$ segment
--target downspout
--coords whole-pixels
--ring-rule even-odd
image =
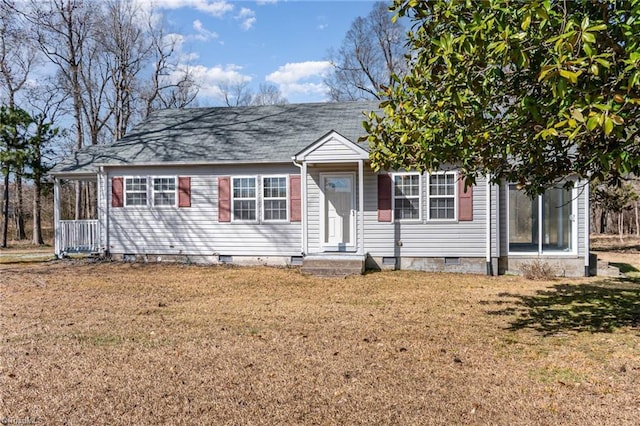
[[[491,218],[492,214],[491,209],[491,188],[490,177],[487,173],[486,178],[486,275],[492,275],[491,254]]]
[[[585,199],[585,227],[584,225],[585,233],[584,237],[585,239],[585,245],[584,266],[585,270],[584,273],[585,277],[590,276],[590,218],[590,181],[588,178],[586,185],[584,193]]]
[[[358,231],[358,235],[359,245],[358,252],[363,255],[365,254],[364,239],[364,172],[364,160],[360,159],[358,162],[358,183],[359,187],[358,196],[358,217],[359,226],[357,227]]]
[[[297,162],[295,157],[292,157],[293,164],[301,170],[301,216],[302,214],[301,227],[302,234],[301,243],[301,253],[304,257],[306,255],[307,247],[307,205],[306,207],[307,199],[307,187],[306,164]]]

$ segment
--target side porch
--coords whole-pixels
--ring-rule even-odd
[[[100,179],[98,175],[92,174],[54,176],[54,253],[56,257],[61,258],[71,254],[87,254],[95,255],[104,253],[106,245],[103,236],[103,227],[99,218],[101,196],[103,192],[100,188]],[[65,182],[77,184],[88,188],[92,186],[96,188],[95,195],[95,208],[86,208],[85,216],[89,218],[79,218],[80,214],[68,208],[63,208],[62,199],[63,186]],[[88,189],[87,194],[92,190]],[[77,204],[74,209],[77,210]]]

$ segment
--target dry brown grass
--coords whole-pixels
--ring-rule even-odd
[[[603,282],[596,280],[530,282],[520,278],[402,272],[377,273],[344,279],[316,279],[288,269],[111,264],[70,261],[38,265],[0,265],[0,325],[3,332],[0,348],[0,418],[37,420],[37,424],[456,424],[637,424],[640,420],[640,345],[638,313],[640,290],[634,282]]]

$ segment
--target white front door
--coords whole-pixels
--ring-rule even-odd
[[[332,175],[321,175],[322,195],[323,193],[322,202],[323,246],[325,250],[336,250],[341,251],[354,246],[355,234],[355,207],[354,174],[330,174]]]

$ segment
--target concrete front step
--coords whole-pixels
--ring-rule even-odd
[[[597,270],[596,275],[606,277],[619,277],[624,275],[621,273],[619,268],[610,264],[608,261],[600,260],[602,259],[597,259]]]
[[[365,259],[364,256],[356,256],[352,255],[344,256],[331,255],[329,256],[308,256],[304,258],[301,270],[304,273],[325,277],[344,277],[350,275],[358,275],[364,272]]]

